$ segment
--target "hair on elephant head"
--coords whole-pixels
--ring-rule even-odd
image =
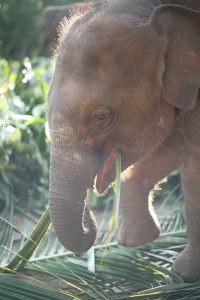
[[[53,49],[56,48],[57,43],[58,43],[60,28],[62,28],[62,23],[64,23],[72,17],[84,14],[92,8],[95,8],[101,5],[102,3],[98,1],[93,2],[75,2],[75,3],[62,6],[59,5],[55,6],[50,5],[45,7],[42,13],[40,25],[40,30],[39,43],[41,54],[44,56],[51,56],[54,51]]]
[[[96,221],[86,202],[88,188],[92,186],[96,175],[96,188],[100,194],[115,180],[114,152],[119,148],[122,156],[122,171],[128,170],[126,180],[122,184],[121,207],[123,215],[123,220],[120,226],[118,236],[119,243],[128,246],[142,245],[156,238],[159,233],[159,224],[148,195],[154,185],[174,169],[181,167],[183,189],[185,198],[186,218],[189,238],[188,245],[175,261],[173,269],[186,280],[200,280],[200,203],[199,199],[200,189],[200,108],[198,95],[200,84],[200,1],[191,1],[115,0],[90,11],[83,16],[65,25],[58,49],[54,74],[49,88],[48,99],[48,119],[52,144],[51,148],[49,202],[51,220],[56,233],[61,242],[67,249],[77,252],[84,252],[93,245],[96,235]]]

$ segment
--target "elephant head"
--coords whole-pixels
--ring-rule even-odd
[[[195,35],[199,30],[195,23],[196,18],[200,18],[193,11],[177,6],[169,5],[158,7],[148,6],[142,1],[114,1],[88,13],[65,26],[58,50],[54,74],[50,86],[48,96],[48,119],[52,144],[51,146],[49,202],[51,220],[56,233],[61,242],[67,249],[77,252],[84,252],[93,245],[96,235],[96,224],[95,219],[86,202],[88,188],[92,186],[96,175],[96,188],[100,194],[115,180],[114,154],[117,149],[121,149],[122,161],[122,170],[126,170],[130,166],[153,151],[166,137],[172,129],[178,109],[190,109],[195,105],[199,86],[196,78],[197,66],[196,50],[200,45],[196,43],[190,43],[191,35]],[[192,94],[191,101],[186,101],[189,93]],[[174,74],[179,78],[178,82],[174,79]]]

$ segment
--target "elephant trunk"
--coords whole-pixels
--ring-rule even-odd
[[[51,158],[49,196],[49,205],[50,215],[53,227],[58,238],[65,248],[71,251],[80,253],[88,250],[94,243],[96,236],[96,221],[94,215],[87,206],[84,199],[87,197],[87,189],[92,183],[91,177],[87,172],[89,166],[85,167],[86,161],[84,158],[84,166],[82,166],[81,160],[79,155],[72,152],[67,153],[57,148],[56,150],[51,149]]]

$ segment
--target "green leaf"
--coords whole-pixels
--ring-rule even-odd
[[[47,231],[51,225],[50,217],[48,207],[41,217],[33,231],[30,236],[26,241],[21,249],[10,262],[7,267],[7,268],[12,269],[19,269],[24,267],[39,245],[42,241]]]
[[[4,59],[1,59],[0,62],[0,76],[1,80],[6,79],[8,78],[10,70],[8,62]]]

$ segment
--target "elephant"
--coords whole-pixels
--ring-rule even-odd
[[[65,248],[75,252],[83,252],[89,249],[95,242],[97,227],[94,215],[87,204],[88,190],[95,183],[96,190],[100,195],[115,181],[115,150],[121,150],[122,181],[120,207],[123,217],[118,233],[118,240],[120,244],[128,247],[142,245],[154,240],[159,235],[160,226],[149,195],[154,185],[176,168],[180,168],[185,204],[186,221],[188,236],[188,246],[177,256],[171,268],[187,282],[200,280],[200,134],[200,1],[172,0],[113,0],[65,24],[56,57],[55,68],[49,88],[47,101],[48,109],[48,121],[51,139],[49,198],[49,207],[51,220],[56,234]]]
[[[70,19],[71,15],[78,13],[82,14],[86,12],[93,7],[96,7],[101,4],[98,2],[77,2],[77,3],[61,6],[47,6],[43,11],[41,19],[40,29],[40,33],[39,42],[41,54],[44,56],[51,56],[52,54],[52,49],[55,45],[56,46],[58,38],[59,38],[59,25],[61,21],[64,17],[68,19]]]

